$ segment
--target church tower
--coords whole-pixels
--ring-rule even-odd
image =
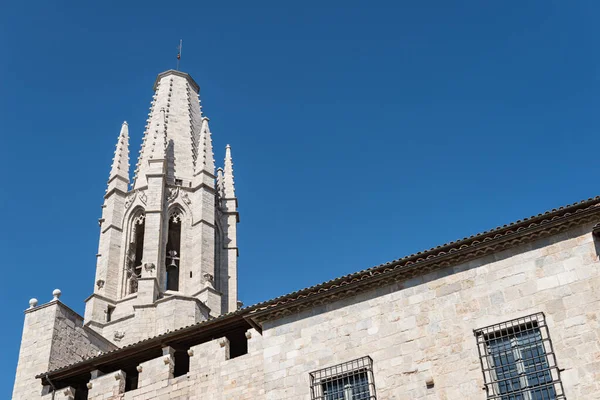
[[[209,119],[203,115],[199,99],[199,85],[186,73],[170,70],[158,74],[139,156],[131,184],[129,178],[129,128],[126,122],[121,127],[102,208],[99,245],[93,294],[86,301],[85,324],[105,337],[122,345],[220,315],[237,309],[237,260],[236,225],[239,220],[235,193],[231,149],[227,145],[223,169],[215,170]]]

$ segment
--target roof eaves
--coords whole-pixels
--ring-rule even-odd
[[[544,229],[576,217],[584,217],[581,213],[587,210],[587,214],[597,214],[600,210],[600,196],[592,198],[538,214],[500,227],[445,244],[395,260],[334,279],[281,296],[255,305],[253,311],[246,317],[260,325],[269,315],[280,316],[276,311],[284,309],[292,303],[299,304],[307,303],[309,297],[330,293],[333,289],[340,291],[339,287],[349,285],[354,286],[363,285],[368,280],[382,280],[381,273],[402,273],[409,269],[423,266],[427,263],[431,264],[438,258],[451,256],[456,259],[460,259],[460,255],[479,248],[489,246],[503,240],[511,239],[513,245],[520,244],[512,239],[523,236],[532,231]],[[490,252],[481,252],[480,256]],[[513,246],[506,246],[501,249]]]

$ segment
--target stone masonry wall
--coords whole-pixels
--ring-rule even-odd
[[[197,299],[174,295],[168,295],[154,303],[142,305],[134,305],[126,304],[127,310],[132,310],[131,314],[120,313],[117,318],[103,325],[90,325],[96,332],[121,347],[170,331],[208,319],[208,309],[200,304]]]
[[[50,369],[58,368],[68,364],[80,361],[86,358],[94,357],[101,352],[105,352],[116,348],[117,347],[92,330],[83,326],[83,318],[69,308],[63,306],[56,309],[55,322],[53,330],[50,360]]]
[[[600,348],[598,340],[600,336],[600,277],[597,251],[589,225],[526,245],[380,289],[269,323],[263,331],[266,399],[309,399],[308,372],[368,355],[374,359],[374,375],[379,399],[484,399],[483,379],[473,330],[539,312],[545,312],[559,367],[565,368],[562,377],[567,397],[573,399],[600,398]],[[434,378],[434,388],[428,389],[424,381],[429,377]]]
[[[141,381],[138,389],[115,396],[109,391],[102,399],[150,400],[161,399],[252,399],[257,400],[310,399],[310,372],[368,355],[373,358],[374,378],[378,399],[397,400],[442,399],[484,399],[483,378],[473,330],[544,311],[559,367],[564,369],[561,375],[567,399],[600,399],[600,279],[597,247],[591,232],[592,225],[587,225],[529,244],[321,306],[264,324],[262,336],[251,329],[248,354],[227,361],[227,339],[218,339],[191,348],[190,373],[176,378],[171,377],[172,359],[165,363],[164,357],[144,363],[142,375],[149,369],[152,377]],[[433,388],[426,387],[427,379],[434,379]]]
[[[27,310],[26,312],[13,395],[13,400],[29,400],[39,398],[44,390],[35,376],[52,369],[83,360],[83,358],[97,355],[99,351],[109,351],[116,347],[89,329],[82,326],[82,318],[59,301],[55,300],[41,306]]]
[[[139,376],[138,389],[124,392],[125,373],[121,371],[113,372],[93,379],[88,383],[89,393],[88,400],[105,400],[109,399],[138,400],[163,399],[178,400],[248,400],[264,398],[263,373],[262,338],[255,330],[247,331],[249,353],[229,360],[229,343],[226,338],[218,339],[189,348],[191,370],[185,375],[173,378],[174,360],[172,349],[165,347],[163,356],[142,363],[138,366]]]

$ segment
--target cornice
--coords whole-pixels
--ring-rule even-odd
[[[153,86],[153,90],[156,91],[158,84],[162,78],[167,77],[165,76],[173,75],[185,78],[188,82],[194,89],[198,94],[200,89],[199,86],[192,77],[188,74],[180,71],[174,70],[167,70],[167,71],[160,73],[157,77]]]
[[[115,187],[106,192],[105,196],[104,194],[104,199],[107,199],[114,193],[118,194],[124,197],[128,195],[128,192]]]

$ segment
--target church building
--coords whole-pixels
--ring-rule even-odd
[[[600,196],[562,207],[247,307],[237,301],[237,257],[236,225],[239,221],[231,148],[225,147],[222,168],[215,168],[209,119],[202,113],[198,85],[188,73],[170,70],[157,76],[139,157],[130,183],[128,123],[122,124],[103,202],[93,293],[85,301],[85,316],[80,316],[60,300],[61,290],[53,290],[53,300],[42,305],[32,298],[25,318],[12,400],[213,400],[353,400],[482,399],[515,400],[600,399]]]

